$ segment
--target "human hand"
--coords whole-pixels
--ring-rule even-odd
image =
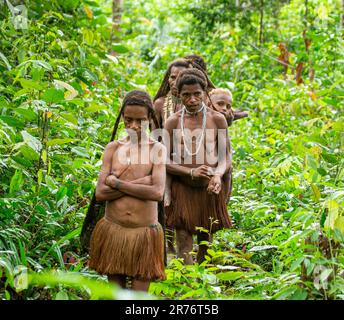
[[[220,194],[218,193],[221,191],[222,181],[220,176],[218,175],[214,175],[210,180],[208,184],[208,188],[207,189],[208,193]]]
[[[228,108],[230,109],[227,109],[226,116],[225,115],[227,122],[227,124],[230,126],[234,120],[235,116],[234,112],[232,108]]]
[[[112,188],[115,188],[116,185],[119,180],[114,174],[111,174],[106,177],[105,184]]]
[[[208,166],[204,165],[201,166],[193,169],[192,176],[195,178],[205,178],[210,179],[210,177],[212,174],[212,168]]]
[[[153,184],[152,175],[148,175],[150,176],[144,176],[146,177],[139,178],[133,181],[130,181],[135,184],[151,185]]]

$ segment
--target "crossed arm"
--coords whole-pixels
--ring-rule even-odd
[[[96,189],[96,199],[99,201],[109,201],[117,199],[125,195],[129,195],[143,200],[162,201],[165,186],[166,174],[165,164],[166,154],[165,147],[160,144],[158,150],[162,152],[162,156],[159,161],[155,161],[153,164],[152,174],[148,176],[131,181],[125,181],[120,179],[113,174],[111,174],[111,167],[113,159],[113,155],[118,145],[116,142],[111,142],[105,149],[102,166]]]

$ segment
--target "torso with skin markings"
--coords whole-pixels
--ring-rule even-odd
[[[130,195],[126,195],[118,199],[111,201],[107,201],[105,216],[109,220],[128,228],[149,226],[157,223],[157,202],[155,201],[139,199]],[[152,174],[153,164],[149,158],[142,164],[142,160],[140,156],[142,146],[132,145],[128,142],[123,142],[118,144],[118,145],[114,152],[112,160],[112,171],[116,176],[120,175],[119,180],[131,181],[148,176]],[[119,161],[120,154],[129,155],[129,153],[131,162],[129,166],[125,161]],[[146,145],[150,150],[154,146],[154,142],[150,142],[148,146]],[[148,149],[143,154],[147,155]]]

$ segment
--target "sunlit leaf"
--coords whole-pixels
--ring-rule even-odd
[[[64,100],[64,95],[63,90],[53,89],[55,88],[51,88],[47,90],[43,93],[42,100],[43,100],[48,103],[57,103],[63,100]]]
[[[22,186],[24,181],[23,176],[21,171],[18,170],[17,169],[11,179],[9,192],[11,195],[20,190]]]

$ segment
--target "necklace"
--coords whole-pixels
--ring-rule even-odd
[[[177,107],[181,102],[179,98],[172,95],[170,91],[165,98],[165,101],[163,107],[163,123],[164,125],[167,120],[169,116],[170,117],[173,113],[177,112]]]
[[[194,116],[197,115],[198,112],[203,111],[203,110],[205,106],[202,102],[202,105],[199,110],[192,112],[188,111],[184,105],[185,111],[185,112],[189,114]]]
[[[174,112],[174,102],[171,93],[167,93],[169,94],[166,96],[163,108],[163,112],[164,120],[163,118],[164,123],[166,122],[168,117]]]
[[[184,105],[181,111],[181,131],[182,137],[184,141],[184,145],[186,153],[187,153],[191,156],[198,154],[199,151],[203,141],[205,132],[206,124],[206,107],[204,103],[202,103],[202,107],[196,112],[195,113],[202,111],[203,114],[202,119],[202,131],[201,135],[198,136],[198,140],[196,136],[196,149],[195,153],[193,153],[188,149],[187,144],[186,138],[184,132],[184,122],[185,112],[189,113]],[[192,115],[195,112],[191,112]],[[198,142],[198,147],[197,145]]]

